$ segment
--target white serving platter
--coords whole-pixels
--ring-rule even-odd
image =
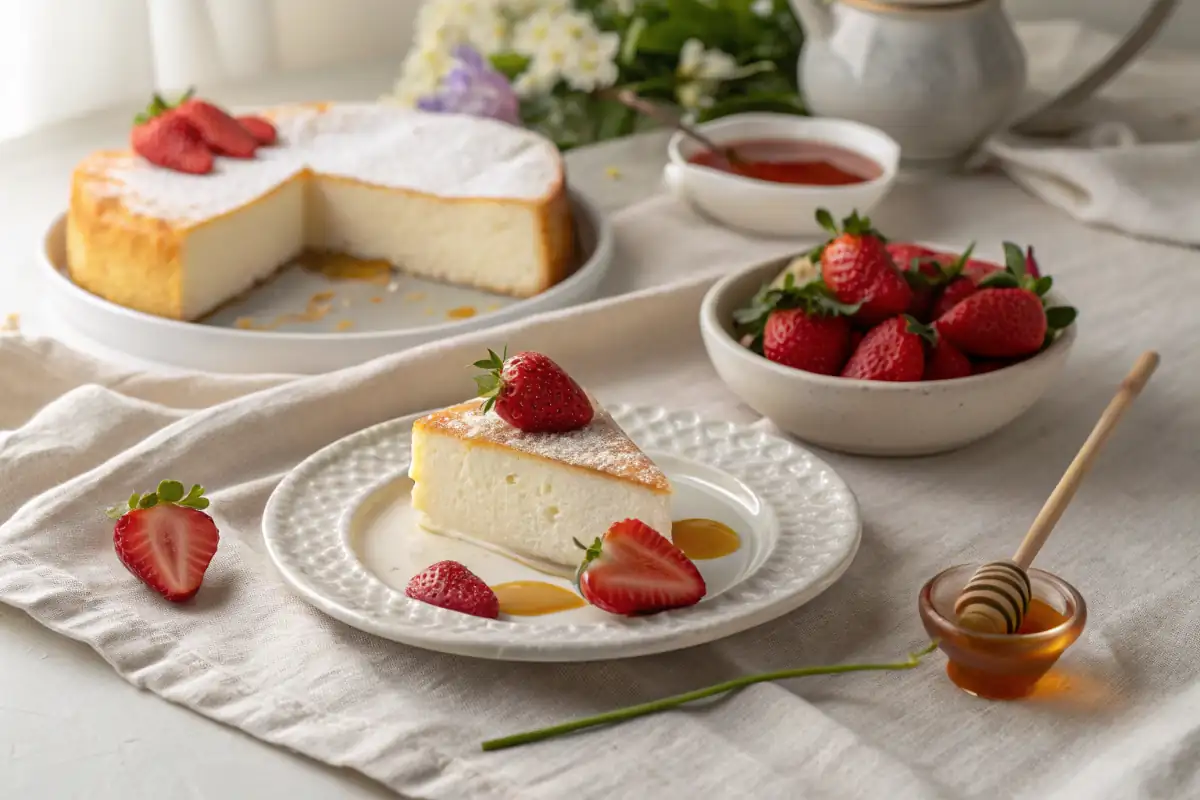
[[[292,266],[200,322],[179,322],[124,308],[88,292],[71,281],[66,270],[66,215],[57,216],[47,231],[37,257],[44,282],[46,302],[58,325],[65,326],[73,335],[139,361],[207,372],[311,374],[335,370],[428,342],[592,300],[613,259],[613,234],[607,218],[593,203],[575,191],[570,196],[576,233],[575,268],[565,280],[537,296],[524,299],[510,298],[396,274],[387,283],[331,279],[323,274]],[[327,315],[317,321],[279,323],[282,316],[303,313],[314,295],[332,291]],[[268,330],[239,328],[240,319],[260,327],[277,325]]]
[[[614,419],[660,466],[674,485],[673,519],[708,518],[730,525],[741,537],[741,549],[722,558],[696,562],[707,584],[708,595],[696,606],[635,618],[611,615],[589,606],[543,616],[484,619],[438,608],[405,597],[404,588],[410,578],[431,564],[448,559],[461,562],[490,585],[515,580],[540,580],[571,589],[571,581],[549,576],[483,547],[427,532],[418,525],[410,506],[409,462],[412,416],[387,422],[346,437],[309,457],[284,478],[269,500],[263,520],[266,548],[287,584],[317,609],[358,629],[405,644],[447,653],[497,660],[559,662],[603,660],[671,651],[723,638],[784,615],[816,597],[845,573],[857,550],[861,534],[860,514],[853,493],[833,469],[797,444],[749,427],[704,419],[691,412],[649,407],[609,406]]]

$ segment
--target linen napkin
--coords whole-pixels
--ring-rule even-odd
[[[1200,243],[1200,129],[1200,102],[1196,101],[1194,87],[1200,79],[1200,59],[1155,54],[1136,60],[1092,101],[1079,108],[1080,128],[1065,139],[1023,136],[1010,132],[993,137],[983,148],[1013,180],[1033,194],[1083,222],[1112,228],[1132,235],[1191,245]],[[1030,84],[1049,96],[1099,61],[1117,42],[1116,38],[1072,22],[1024,24],[1019,30],[1029,58]]]
[[[1083,590],[1093,619],[1056,678],[1058,689],[1027,703],[983,704],[962,695],[943,678],[940,656],[913,672],[832,677],[756,686],[723,700],[514,750],[482,754],[479,741],[671,694],[752,672],[803,665],[891,660],[924,642],[914,607],[919,584],[950,563],[992,558],[1027,525],[1143,342],[1105,333],[1080,335],[1068,371],[1039,405],[998,437],[943,457],[895,461],[824,455],[855,489],[866,521],[862,548],[844,579],[796,613],[725,640],[671,654],[599,664],[506,664],[441,655],[382,641],[329,619],[291,594],[273,573],[261,544],[261,510],[280,476],[311,452],[366,425],[458,400],[471,390],[466,365],[487,346],[543,349],[602,399],[696,409],[709,417],[749,423],[757,419],[720,383],[707,362],[695,325],[698,305],[712,277],[777,247],[706,227],[668,200],[622,214],[617,225],[630,293],[426,346],[329,375],[295,379],[142,375],[104,366],[50,343],[0,337],[0,476],[0,599],[54,630],[92,646],[125,680],[210,718],[332,765],[352,767],[409,798],[918,798],[1029,797],[1057,799],[1196,796],[1200,782],[1190,750],[1199,730],[1194,711],[1200,692],[1200,642],[1191,631],[1200,606],[1195,541],[1197,451],[1200,323],[1183,298],[1200,290],[1199,255],[1149,244],[1158,266],[1131,292],[1119,280],[1124,267],[1087,247],[1119,248],[1121,239],[1071,227],[1056,231],[1044,258],[1094,331],[1120,330],[1133,319],[1162,345],[1164,366],[1109,447],[1040,560]],[[186,609],[166,604],[127,575],[111,551],[111,526],[99,509],[167,476],[208,486],[223,541],[200,593]],[[928,206],[979,224],[968,198],[988,198],[986,224],[1005,229],[1036,224],[1046,215],[1002,180],[978,178],[925,191]],[[636,288],[641,274],[688,276],[671,284]],[[897,222],[914,207],[902,193],[886,216]],[[955,240],[963,233],[944,226],[927,232]],[[1147,297],[1164,298],[1153,315],[1144,314]],[[688,242],[704,242],[708,256],[698,256]]]

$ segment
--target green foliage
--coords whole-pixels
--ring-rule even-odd
[[[677,73],[682,48],[689,39],[701,40],[706,49],[719,49],[736,59],[741,76],[712,85],[707,103],[691,112],[699,123],[731,114],[758,111],[805,114],[798,91],[796,70],[803,34],[786,0],[767,0],[769,12],[759,17],[762,6],[754,0],[639,0],[632,16],[622,16],[613,0],[575,0],[575,7],[592,15],[600,29],[621,35],[618,88],[630,88],[648,100],[675,105],[681,80]],[[550,95],[522,103],[522,117],[526,124],[556,142],[562,150],[648,130],[656,124],[613,101],[560,86]],[[522,67],[519,56],[501,55],[491,59],[497,68],[512,78]]]

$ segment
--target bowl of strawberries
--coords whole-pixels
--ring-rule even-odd
[[[1062,371],[1075,335],[1076,312],[1053,289],[1053,279],[1042,271],[1031,249],[1005,242],[997,262],[975,257],[974,245],[959,252],[924,244],[890,241],[855,212],[839,224],[821,210],[817,219],[831,237],[812,251],[794,258],[755,266],[723,278],[710,289],[701,306],[700,327],[707,352],[719,376],[743,401],[790,434],[821,447],[854,454],[885,456],[927,455],[955,449],[992,434],[1029,410]]]

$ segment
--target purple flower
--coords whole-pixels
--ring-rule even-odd
[[[477,51],[467,45],[460,45],[452,52],[457,64],[442,80],[437,92],[419,100],[416,106],[422,110],[433,112],[456,113],[493,118],[516,125],[520,125],[519,100],[505,76],[490,67]]]

